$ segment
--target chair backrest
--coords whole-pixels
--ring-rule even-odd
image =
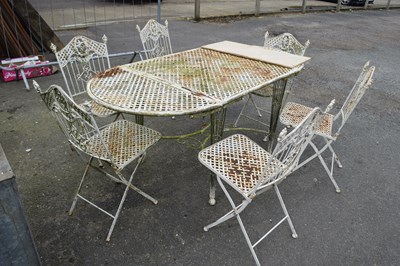
[[[268,30],[265,34],[264,44],[264,48],[274,49],[277,50],[287,52],[292,54],[297,55],[303,56],[310,43],[308,39],[304,45],[303,45],[290,33],[283,33],[274,37],[269,37],[269,33]],[[286,83],[286,92],[289,92],[293,83],[293,78],[289,78]],[[274,82],[273,86],[279,89],[280,87],[284,85],[283,80],[279,82]]]
[[[172,53],[172,48],[168,28],[168,20],[165,21],[165,26],[152,19],[150,19],[141,31],[140,27],[137,25],[136,27],[139,32],[141,41],[143,45],[144,51],[147,59],[155,58],[160,56],[167,55]]]
[[[269,37],[269,35],[268,30],[265,34],[264,47],[267,48],[277,49],[283,51],[293,54],[298,55],[304,55],[305,52],[307,48],[310,44],[310,42],[308,39],[304,45],[303,45],[290,33],[284,33],[274,37]]]
[[[81,95],[86,93],[86,84],[91,77],[95,74],[110,68],[110,64],[107,46],[107,38],[104,34],[102,43],[90,39],[84,36],[76,36],[62,49],[58,52],[55,45],[51,43],[51,49],[55,54],[65,81],[68,92],[71,97]]]
[[[314,134],[315,129],[322,119],[322,113],[321,109],[317,107],[312,110],[303,120],[302,122],[287,134],[287,128],[284,128],[279,135],[277,144],[272,153],[272,155],[268,160],[264,172],[264,176],[261,178],[254,191],[260,188],[265,184],[271,185],[271,184],[280,182],[284,178],[291,173],[294,168],[296,167],[303,152]]]
[[[53,116],[57,119],[58,124],[72,146],[81,151],[92,156],[112,162],[114,162],[110,154],[108,147],[101,136],[99,129],[90,110],[90,106],[84,106],[89,110],[85,110],[76,104],[60,86],[56,85],[51,85],[47,91],[43,92],[37,82],[33,81],[34,88],[38,92]],[[105,150],[105,156],[102,148],[97,155],[92,149],[90,149],[90,139],[95,136],[101,142]]]
[[[339,112],[336,116],[335,120],[341,116],[341,124],[336,134],[338,134],[344,125],[355,108],[365,93],[372,83],[372,77],[375,70],[375,66],[369,66],[369,61],[364,64],[362,71],[344,103]]]

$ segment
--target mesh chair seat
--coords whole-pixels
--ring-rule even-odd
[[[204,165],[224,179],[235,189],[247,195],[256,187],[257,183],[261,181],[264,184],[273,177],[279,172],[283,170],[286,166],[276,158],[273,158],[271,163],[267,164],[272,155],[246,136],[240,134],[236,134],[221,141],[203,150],[199,154],[199,159]],[[266,165],[269,166],[265,175],[263,175]]]
[[[281,113],[280,118],[281,123],[285,125],[294,127],[301,123],[301,122],[313,109],[309,107],[296,103],[288,102],[285,106]],[[324,113],[322,120],[318,127],[315,129],[315,133],[327,137],[332,138],[332,128],[334,117],[333,115],[328,113]]]
[[[87,146],[87,152],[93,154],[93,156],[98,157],[103,160],[110,161],[108,154],[102,143],[102,139],[108,147],[111,156],[113,160],[114,167],[121,170],[127,165],[145,152],[146,149],[158,141],[161,137],[160,133],[154,130],[131,122],[126,120],[119,120],[108,125],[100,130],[101,138],[97,135],[92,136],[89,140]]]

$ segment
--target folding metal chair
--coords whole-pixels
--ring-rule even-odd
[[[263,98],[268,98],[273,96],[273,91],[274,87],[281,90],[285,89],[285,93],[282,100],[282,107],[285,104],[287,97],[290,92],[293,82],[293,78],[287,80],[286,84],[281,81],[276,82],[270,85],[264,87],[250,94],[240,112],[234,124],[234,127],[237,127],[240,119],[244,117],[262,125],[268,128],[269,124],[259,118],[258,117],[262,117],[262,113],[269,114],[271,112],[264,107],[257,105],[253,97],[256,96]],[[308,40],[303,46],[291,33],[284,33],[274,37],[269,37],[268,30],[265,34],[264,44],[264,48],[269,49],[278,50],[286,52],[297,55],[304,55],[304,54],[310,43]],[[257,111],[258,118],[246,111],[250,102]],[[265,142],[267,139],[267,135],[264,140]],[[285,88],[282,86],[286,86]]]
[[[346,100],[340,110],[335,116],[329,113],[325,113],[320,127],[316,131],[315,137],[321,137],[324,141],[324,146],[318,149],[314,139],[309,143],[316,153],[300,163],[293,171],[294,171],[306,164],[315,158],[318,157],[320,161],[335,187],[336,192],[340,193],[340,189],[337,184],[333,176],[333,172],[334,160],[341,169],[342,165],[335,152],[332,147],[332,143],[336,141],[343,127],[351,114],[366,91],[372,83],[372,77],[375,70],[374,66],[369,67],[369,61],[364,66],[362,71]],[[284,125],[296,127],[300,121],[312,111],[311,108],[297,103],[289,102],[284,108],[280,116],[280,120]],[[329,169],[321,154],[327,149],[331,150],[332,158],[330,167]],[[335,124],[337,129],[335,133],[332,131]]]
[[[165,55],[172,54],[172,49],[168,27],[168,20],[165,21],[165,26],[159,23],[155,19],[150,19],[141,31],[140,27],[137,25],[136,27],[139,32],[141,41],[142,42],[146,59],[149,59]]]
[[[76,102],[80,105],[87,101],[90,101],[92,108],[92,115],[99,117],[108,117],[118,113],[89,100],[86,93],[86,83],[96,74],[110,68],[110,64],[107,46],[107,38],[104,34],[102,43],[95,41],[83,36],[76,36],[62,49],[58,52],[55,45],[51,43],[51,48],[55,55],[60,67],[69,95]]]
[[[233,135],[218,142],[201,151],[198,157],[201,163],[216,174],[218,182],[232,207],[232,210],[214,222],[204,227],[205,231],[236,216],[243,234],[255,261],[259,266],[260,264],[254,249],[261,241],[283,222],[287,220],[291,229],[293,238],[297,238],[297,234],[278,188],[278,184],[288,175],[297,164],[300,156],[310,140],[313,134],[315,123],[318,123],[318,119],[321,113],[320,108],[315,108],[294,130],[287,134],[286,128],[280,133],[277,144],[272,154],[269,153],[260,146],[245,136],[239,134]],[[252,243],[240,218],[240,214],[258,195],[273,187],[279,200],[285,216],[263,236],[258,240]],[[236,205],[230,195],[224,183],[228,184],[244,198],[240,204]]]
[[[114,219],[107,235],[106,241],[109,241],[115,225],[121,211],[129,188],[137,192],[157,205],[157,200],[147,194],[132,184],[132,179],[144,157],[147,149],[158,141],[161,136],[159,132],[143,126],[124,120],[118,120],[99,128],[91,112],[90,105],[78,106],[58,85],[51,85],[47,91],[42,92],[38,84],[34,81],[34,86],[52,114],[56,119],[60,127],[71,145],[77,150],[84,160],[85,160],[81,153],[88,155],[89,159],[71,207],[69,213],[71,216],[78,199],[81,199]],[[98,170],[116,182],[124,184],[126,187],[115,215],[110,213],[83,196],[82,197],[81,190],[84,181],[90,167]],[[134,161],[138,162],[128,179],[121,173],[126,166]],[[94,157],[111,166],[112,172],[107,171],[92,164]]]

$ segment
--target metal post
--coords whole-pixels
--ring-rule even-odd
[[[280,112],[282,108],[282,103],[284,96],[286,88],[288,78],[285,78],[274,82],[273,87],[273,91],[272,102],[270,118],[270,128],[268,136],[268,140],[267,149],[270,152],[272,152],[276,130],[278,123]]]
[[[160,24],[161,22],[161,0],[158,0],[157,13],[157,20]]]
[[[303,0],[302,7],[302,13],[305,13],[306,11],[306,0]]]
[[[387,11],[388,10],[390,6],[391,0],[388,0],[386,7]]]
[[[367,9],[368,4],[369,0],[365,0],[364,7],[364,9]]]
[[[336,8],[336,11],[339,12],[341,8],[341,0],[338,0]],[[369,0],[365,0],[367,1]]]
[[[200,0],[195,0],[195,5],[194,18],[196,21],[200,20]]]
[[[141,125],[143,126],[144,124],[144,116],[142,115],[135,115],[135,120],[136,124]]]
[[[257,18],[260,14],[260,0],[256,0],[255,3],[255,15]]]

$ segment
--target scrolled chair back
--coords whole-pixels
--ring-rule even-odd
[[[51,43],[51,48],[55,55],[58,62],[66,84],[67,89],[71,97],[74,97],[86,93],[86,83],[96,74],[110,68],[110,64],[107,43],[108,38],[104,35],[102,38],[103,42],[98,42],[83,36],[75,36],[65,47],[58,51],[55,45]]]
[[[292,172],[292,171],[297,165],[301,156],[314,134],[316,128],[321,122],[322,113],[321,109],[317,107],[305,117],[301,123],[291,131],[288,133],[286,127],[280,132],[277,143],[272,153],[272,155],[267,161],[266,166],[263,172],[263,177],[255,189],[255,192],[261,186],[266,184],[270,185],[274,183],[278,183]]]
[[[165,21],[165,26],[159,23],[155,19],[150,19],[147,23],[142,29],[137,25],[136,27],[139,33],[146,57],[148,59],[159,57],[165,55],[172,54],[172,47],[168,27],[168,20]]]
[[[69,143],[75,148],[83,152],[94,156],[100,158],[100,153],[104,153],[103,149],[97,154],[91,147],[92,140],[96,137],[96,140],[100,135],[100,131],[91,113],[91,109],[90,105],[84,105],[85,110],[76,104],[64,90],[59,85],[51,85],[46,91],[42,91],[39,85],[36,81],[33,81],[34,88],[38,93],[55,119],[56,119],[59,126],[67,138]],[[111,160],[109,153],[106,159]],[[104,142],[102,147],[108,148]]]
[[[266,48],[270,48],[275,49],[286,52],[296,55],[300,55],[300,56],[304,55],[306,50],[310,44],[310,42],[308,39],[304,45],[299,42],[291,33],[285,33],[278,35],[274,37],[269,37],[269,32],[267,31],[265,35],[264,43],[264,47]]]
[[[375,66],[369,66],[370,62],[368,60],[363,67],[362,71],[359,76],[355,83],[346,100],[340,110],[340,111],[335,119],[340,115],[342,121],[341,126],[338,131],[343,127],[345,123],[367,90],[371,85],[373,81],[372,77],[375,70]]]

